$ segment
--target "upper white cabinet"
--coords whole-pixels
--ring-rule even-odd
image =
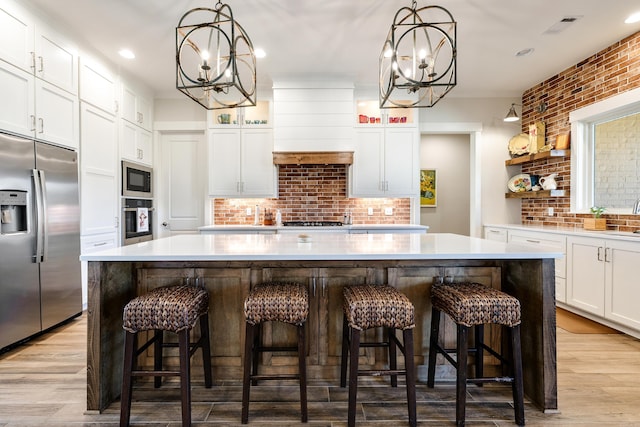
[[[244,107],[232,109],[228,109],[212,110],[207,112],[207,123],[209,128],[218,128],[222,129],[237,128],[272,128],[271,115],[272,117],[271,106],[272,104],[268,101],[257,101],[256,106],[252,107]]]
[[[151,166],[153,161],[152,156],[152,133],[131,123],[123,119],[120,122],[120,152],[121,158],[145,164]]]
[[[209,129],[209,196],[214,197],[244,197],[248,198],[267,197],[275,197],[276,168],[273,163],[273,130],[268,128],[263,128],[231,129]]]
[[[63,37],[45,24],[36,20],[14,2],[7,0],[0,5],[0,58],[5,61],[45,81],[73,94],[78,94],[78,55],[76,47],[67,39]]]
[[[87,55],[83,54],[80,61],[80,99],[115,116],[118,111],[117,90],[117,74],[111,70],[101,62]]]
[[[356,145],[354,155],[354,162],[351,168],[351,196],[356,197],[418,197],[418,158],[419,152],[417,128],[407,127],[392,127],[382,126],[373,128],[357,128],[356,133]]]
[[[121,114],[123,119],[140,127],[148,131],[152,131],[152,97],[144,91],[127,81],[122,81],[122,90],[121,101],[122,109]]]
[[[153,161],[152,156],[152,136],[151,132],[152,128],[152,95],[142,88],[124,79],[121,83],[121,93],[120,148],[120,152],[121,158],[151,166]]]
[[[0,128],[23,135],[51,142],[75,149],[79,148],[79,104],[76,96],[40,79],[36,79],[28,73],[9,64],[0,62],[0,95],[12,101],[0,103]]]

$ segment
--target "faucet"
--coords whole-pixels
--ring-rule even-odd
[[[640,197],[635,203],[632,209],[632,214],[640,214]]]

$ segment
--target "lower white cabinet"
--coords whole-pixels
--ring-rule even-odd
[[[502,241],[506,235],[508,242],[530,245],[539,245],[565,253],[565,257],[556,260],[556,299],[560,307],[568,309],[586,317],[640,338],[640,311],[638,303],[640,299],[640,282],[637,274],[640,264],[640,237],[626,238],[619,236],[579,231],[562,231],[529,230],[522,226],[510,225],[485,226],[485,239]]]
[[[566,236],[554,234],[529,231],[509,230],[508,235],[508,242],[518,243],[530,246],[548,248],[549,250],[558,251],[566,255]],[[556,301],[566,302],[566,257],[555,258]]]
[[[640,310],[637,303],[640,298],[640,288],[637,274],[640,263],[640,243],[614,240],[583,237],[568,237],[569,272],[570,272],[567,303],[586,311],[640,331]]]

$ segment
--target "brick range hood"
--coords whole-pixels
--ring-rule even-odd
[[[288,151],[286,152],[273,152],[273,161],[275,165],[349,165],[353,164],[353,151]]]

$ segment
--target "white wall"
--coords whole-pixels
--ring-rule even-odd
[[[436,169],[436,207],[421,207],[420,212],[420,224],[429,226],[429,233],[453,233],[465,235],[469,235],[470,231],[470,139],[469,135],[449,134],[442,135],[436,134],[430,134],[421,136],[420,147],[420,169]]]
[[[482,126],[480,139],[476,141],[478,159],[472,159],[472,162],[476,160],[478,165],[477,177],[480,187],[479,197],[480,205],[478,221],[483,224],[513,223],[517,224],[521,223],[520,211],[522,202],[518,199],[505,199],[505,194],[507,190],[506,184],[510,176],[504,162],[510,158],[508,150],[508,143],[511,137],[521,132],[521,122],[505,123],[503,119],[512,103],[519,103],[520,99],[502,98],[461,98],[453,96],[442,100],[434,107],[420,110],[420,124],[431,123],[462,124],[454,128],[464,128],[464,123],[480,123]],[[517,173],[512,166],[510,170],[512,174]],[[470,235],[474,235],[473,229]]]

